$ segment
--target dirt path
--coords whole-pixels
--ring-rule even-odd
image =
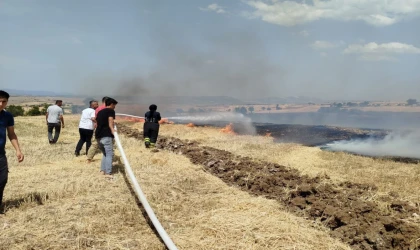
[[[369,197],[374,195],[376,187],[347,182],[336,185],[330,182],[328,176],[313,178],[300,174],[297,170],[292,169],[273,163],[254,160],[250,158],[238,156],[226,151],[214,148],[201,146],[195,141],[185,141],[175,138],[161,136],[158,142],[158,148],[170,151],[187,156],[194,164],[202,165],[204,169],[228,183],[252,194],[274,199],[289,207],[290,211],[296,214],[320,221],[331,230],[331,234],[356,249],[420,249],[420,231],[418,209],[392,197],[388,197],[383,201],[387,206],[379,206],[376,202],[369,201]],[[136,130],[122,124],[118,124],[120,133],[142,140],[144,136]]]

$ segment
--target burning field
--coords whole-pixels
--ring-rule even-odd
[[[409,163],[420,163],[420,151],[416,150],[420,145],[420,131],[395,131],[380,129],[362,129],[331,126],[318,126],[306,125],[286,124],[254,123],[248,118],[240,114],[222,114],[217,115],[199,116],[192,116],[163,118],[159,124],[184,124],[188,127],[220,127],[221,132],[234,135],[259,135],[273,138],[273,141],[279,143],[296,143],[307,146],[317,146],[324,150],[344,152],[371,157],[380,158]],[[144,119],[139,117],[119,116],[117,119],[144,123]]]
[[[143,145],[141,120],[118,119],[117,127],[125,151],[150,203],[169,234],[181,249],[419,249],[420,198],[418,194],[419,172],[418,165],[326,151],[294,143],[275,143],[275,130],[259,130],[261,136],[241,135],[234,122],[218,127],[198,125],[194,123],[172,124],[170,119],[162,124],[157,150],[147,150]],[[150,228],[130,192],[130,186],[121,164],[115,165],[116,180],[112,183],[104,181],[98,173],[100,161],[99,155],[92,164],[84,164],[84,158],[72,155],[77,137],[78,117],[68,117],[66,127],[60,142],[54,147],[39,142],[45,139],[43,133],[33,132],[45,128],[41,118],[18,118],[17,129],[28,159],[19,168],[11,154],[10,182],[6,191],[6,215],[0,215],[0,223],[4,230],[0,236],[0,249],[61,249],[66,248],[165,249]],[[290,135],[298,132],[290,129]]]
[[[420,236],[419,217],[419,206],[399,199],[394,196],[382,196],[379,203],[369,199],[379,190],[373,185],[368,185],[349,182],[332,183],[327,175],[322,175],[315,177],[304,176],[296,170],[270,162],[257,160],[247,157],[236,155],[226,151],[202,145],[196,141],[181,140],[176,138],[163,136],[158,141],[159,149],[171,151],[189,158],[192,163],[200,165],[207,171],[218,177],[228,184],[239,188],[254,195],[262,196],[279,201],[295,214],[309,218],[316,221],[320,221],[331,230],[331,235],[338,238],[356,249],[418,249]],[[138,131],[127,126],[120,125],[120,129],[125,135],[142,140],[142,135]],[[220,132],[232,133],[229,125]]]

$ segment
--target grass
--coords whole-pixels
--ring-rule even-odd
[[[0,249],[165,249],[159,238],[155,235],[136,200],[125,177],[123,165],[115,165],[116,177],[115,181],[107,181],[99,173],[99,164],[101,156],[95,156],[95,163],[85,164],[85,156],[74,157],[73,153],[78,139],[78,116],[66,116],[66,126],[56,145],[48,145],[45,121],[43,117],[25,117],[16,119],[16,129],[26,160],[18,165],[9,142],[7,148],[10,168],[9,181],[5,189],[6,215],[0,215]],[[349,247],[330,237],[327,230],[319,224],[293,215],[277,202],[260,197],[254,197],[233,187],[229,187],[219,179],[203,171],[201,167],[193,164],[183,156],[164,151],[153,153],[145,149],[140,141],[120,135],[123,146],[134,172],[150,204],[164,227],[179,249],[349,249]],[[216,146],[258,158],[270,155],[270,160],[277,161],[282,158],[274,153],[282,147],[289,153],[282,153],[292,159],[291,154],[305,148],[295,145],[276,145],[270,142],[270,138],[256,137],[229,137],[212,128],[190,128],[180,125],[162,125],[162,134],[180,137],[195,138],[203,143]],[[328,163],[320,153],[318,157]],[[303,161],[303,165],[308,164],[310,159]]]

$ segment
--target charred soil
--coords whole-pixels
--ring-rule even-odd
[[[181,154],[188,158],[195,164],[201,165],[205,170],[221,179],[228,184],[237,187],[254,195],[263,196],[270,199],[275,199],[287,207],[289,211],[312,220],[319,220],[327,227],[331,229],[331,235],[340,239],[355,249],[420,249],[420,227],[413,214],[418,213],[419,208],[390,196],[384,197],[383,202],[387,204],[386,208],[368,199],[376,192],[376,187],[372,186],[348,182],[337,184],[332,183],[327,176],[319,176],[315,178],[300,174],[297,170],[269,162],[255,160],[248,157],[238,156],[226,151],[204,146],[200,146],[198,142],[192,141],[183,141],[177,138],[161,136],[157,143],[159,149]],[[142,133],[123,124],[118,124],[119,132],[131,137],[143,140]]]

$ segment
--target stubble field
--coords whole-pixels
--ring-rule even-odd
[[[330,152],[294,144],[275,144],[271,137],[241,136],[221,133],[220,129],[209,127],[190,127],[174,124],[162,124],[158,152],[146,151],[141,140],[141,123],[120,121],[118,127],[123,146],[136,176],[158,218],[179,249],[375,249],[416,249],[419,245],[419,196],[417,190],[420,172],[418,164],[407,164]],[[7,146],[10,169],[9,182],[5,190],[6,214],[0,216],[0,249],[165,249],[163,245],[151,228],[132,192],[121,163],[114,165],[116,180],[107,182],[99,173],[99,154],[90,165],[85,163],[85,156],[76,157],[72,154],[78,139],[77,127],[79,116],[66,116],[66,127],[56,145],[49,145],[46,136],[46,128],[43,117],[16,118],[16,128],[26,159],[22,164],[17,164],[9,142]],[[356,226],[363,218],[366,222]],[[351,212],[344,215],[337,212]]]

